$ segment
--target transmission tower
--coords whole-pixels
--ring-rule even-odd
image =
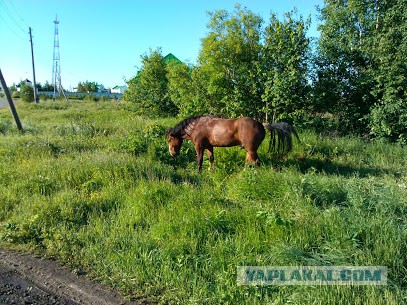
[[[62,86],[61,79],[60,61],[59,44],[58,27],[59,21],[56,15],[56,19],[53,21],[55,25],[54,38],[53,64],[52,73],[52,82],[54,90],[53,91],[53,98],[55,101],[56,93],[57,91],[59,95],[64,95],[66,100],[66,97]]]

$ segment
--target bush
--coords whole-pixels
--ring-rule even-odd
[[[20,98],[21,97],[20,92],[16,91],[15,91],[11,93],[13,99],[14,98]]]
[[[394,142],[398,142],[402,144],[407,144],[407,135],[405,132],[405,128],[407,125],[406,105],[404,101],[400,99],[401,100],[394,100],[390,101],[386,104],[379,105],[375,105],[372,109],[369,118],[369,125],[371,133],[372,134],[380,138],[385,138],[390,140]]]
[[[42,94],[38,94],[40,95],[38,96],[40,100],[41,101],[45,102],[51,98],[50,96],[44,93],[40,93]]]
[[[91,93],[89,94],[88,94],[84,97],[84,101],[88,101],[95,102],[99,101],[99,99],[95,94]]]
[[[12,122],[10,120],[6,119],[0,119],[0,134],[6,134],[6,133],[12,126]]]
[[[29,103],[35,102],[34,101],[34,91],[33,87],[29,86],[30,85],[22,84],[20,92],[22,101]]]

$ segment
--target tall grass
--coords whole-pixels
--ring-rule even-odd
[[[378,142],[368,143],[356,138],[326,137],[305,130],[300,133],[301,141],[287,157],[278,159],[267,155],[267,143],[260,148],[262,167],[244,168],[244,151],[234,148],[215,148],[216,171],[204,170],[201,175],[196,174],[195,154],[192,144],[185,142],[180,159],[171,159],[166,146],[165,129],[176,123],[177,119],[152,120],[134,115],[130,107],[123,103],[68,102],[47,102],[36,105],[19,105],[18,109],[25,131],[20,134],[13,125],[7,109],[0,110],[0,237],[2,246],[19,247],[54,257],[74,268],[84,269],[95,278],[117,288],[130,298],[145,298],[167,304],[399,304],[406,303],[407,265],[406,197],[407,189],[406,167],[407,153],[404,147]],[[242,265],[352,265],[356,266],[383,265],[389,268],[389,282],[387,286],[238,286],[236,282],[236,267]],[[203,166],[209,169],[209,162],[205,161]]]

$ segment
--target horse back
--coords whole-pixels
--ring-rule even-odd
[[[252,146],[252,141],[259,142],[258,146],[264,138],[265,132],[263,125],[259,122],[253,119],[247,117],[235,119],[227,119],[208,117],[204,117],[195,128],[195,135],[193,138],[194,143],[197,142],[201,142],[214,147],[227,147],[239,145]]]

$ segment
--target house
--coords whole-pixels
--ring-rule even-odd
[[[111,93],[116,94],[122,94],[129,88],[126,86],[116,86],[111,89]]]
[[[98,84],[96,83],[97,92],[107,92],[107,91],[103,85],[102,84]]]
[[[17,91],[20,92],[22,84],[27,84],[25,85],[33,86],[32,82],[30,80],[26,79],[27,80],[22,81],[18,84],[16,86]]]

